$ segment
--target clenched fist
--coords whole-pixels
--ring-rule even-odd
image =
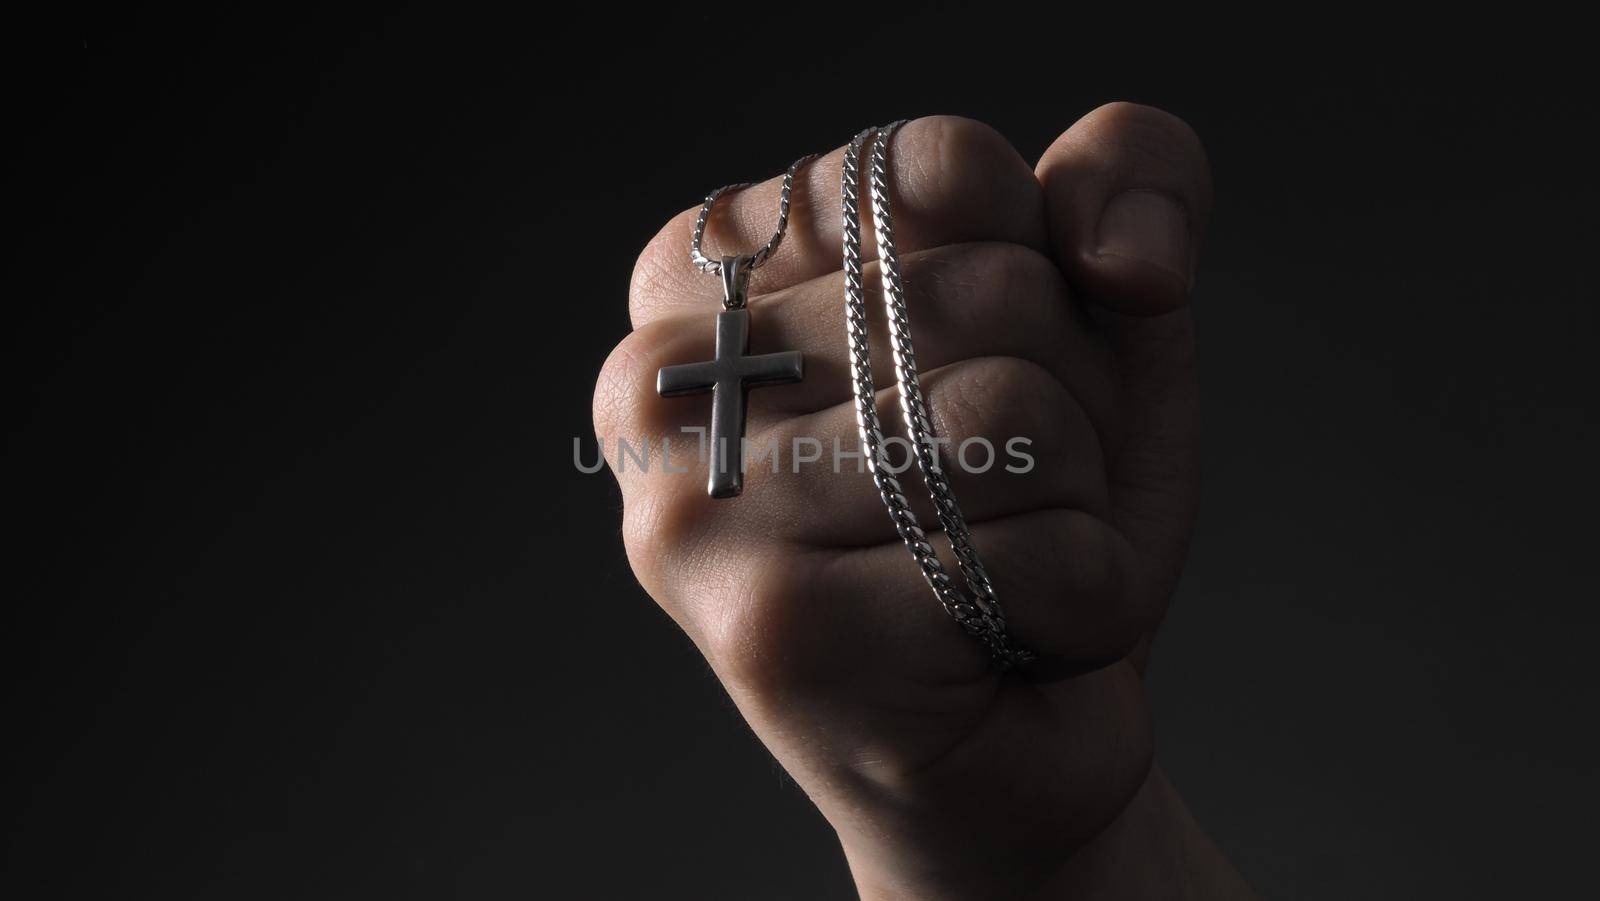
[[[839,204],[841,148],[800,171],[788,237],[751,279],[751,354],[799,349],[806,361],[804,382],[752,392],[747,406],[749,443],[778,449],[780,464],[751,463],[739,499],[709,499],[699,437],[682,429],[706,425],[709,399],[658,397],[655,374],[664,366],[710,358],[722,286],[688,262],[695,209],[671,220],[640,256],[629,296],[634,329],[608,358],[595,392],[595,426],[623,489],[625,547],[639,581],[697,644],[752,727],[837,830],[863,898],[1242,898],[1250,891],[1204,837],[1156,766],[1141,673],[1184,561],[1197,495],[1197,395],[1189,292],[1212,198],[1204,151],[1185,123],[1156,109],[1113,103],[1079,120],[1031,168],[999,133],[971,120],[937,117],[908,122],[890,144],[890,188],[919,365],[950,479],[1007,617],[1013,642],[1038,654],[1036,663],[1003,673],[942,609],[894,531],[871,479],[851,458],[832,466],[833,447],[859,450],[845,329]],[[777,214],[777,180],[724,197],[709,222],[707,254],[748,253],[769,237]],[[873,263],[866,270],[882,420],[899,423],[886,328]],[[978,437],[1000,452],[995,465],[961,465],[955,449]],[[654,466],[619,458],[617,439],[655,446]],[[902,478],[925,525],[936,521],[913,470]],[[1006,447],[1025,448],[1031,464],[1007,466]],[[794,449],[821,450],[819,463],[796,464]],[[660,465],[663,440],[675,470]]]

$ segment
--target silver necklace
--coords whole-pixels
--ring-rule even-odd
[[[798,382],[804,378],[802,353],[791,351],[748,356],[749,338],[748,282],[751,271],[765,263],[782,240],[787,229],[793,181],[799,168],[816,156],[812,154],[795,161],[786,172],[781,185],[778,221],[772,238],[754,253],[742,256],[724,256],[719,260],[706,257],[702,250],[705,229],[714,204],[723,194],[749,187],[752,183],[741,183],[718,188],[706,196],[692,234],[690,252],[691,262],[704,273],[721,276],[724,290],[723,310],[718,313],[715,337],[715,352],[713,360],[664,367],[658,371],[657,388],[660,397],[673,397],[713,393],[709,439],[711,448],[708,493],[713,498],[730,498],[742,494],[743,456],[747,396],[749,389]]]
[[[903,120],[880,128],[867,128],[852,140],[842,165],[843,253],[847,323],[857,423],[872,477],[894,525],[942,606],[967,632],[986,646],[1002,669],[1030,661],[1033,655],[1009,642],[1004,615],[972,542],[970,531],[938,460],[938,451],[920,384],[910,328],[910,321],[895,243],[887,174],[888,144]],[[899,481],[882,462],[883,431],[876,411],[861,266],[861,215],[859,207],[859,159],[868,141],[872,148],[868,174],[870,199],[901,408],[915,456],[969,591],[963,593],[954,583],[907,502]]]

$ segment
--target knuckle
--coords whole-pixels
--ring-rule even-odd
[[[927,315],[930,328],[952,337],[1014,332],[1016,323],[1025,323],[1032,334],[1068,334],[1074,327],[1068,316],[1070,289],[1054,262],[1037,250],[1010,242],[972,242],[941,247],[911,259],[906,280],[909,301],[918,307],[917,316]]]
[[[984,122],[957,116],[934,116],[914,120],[901,130],[906,140],[897,184],[912,211],[935,213],[981,201],[1015,209],[1018,221],[1031,213],[1030,205],[1042,207],[1042,194],[1028,164],[1004,136]]]
[[[993,243],[985,245],[979,266],[993,287],[989,294],[996,302],[1009,308],[1020,307],[1035,317],[1045,313],[1058,313],[1065,307],[1059,300],[1069,295],[1066,282],[1055,263],[1038,250],[1014,243]]]
[[[1109,500],[1103,474],[1103,453],[1094,430],[1072,395],[1053,375],[1036,364],[1021,359],[996,357],[973,361],[958,378],[929,392],[937,431],[948,442],[941,452],[957,485],[988,479],[1023,479],[1033,504],[1105,512]]]
[[[653,453],[649,465],[653,466],[649,475],[628,480],[638,488],[628,498],[628,507],[624,515],[624,543],[640,547],[642,559],[650,560],[668,555],[683,555],[710,533],[719,521],[706,494],[703,481],[691,473],[663,473],[664,459]],[[680,465],[692,453],[681,448],[673,451],[674,458]],[[641,503],[634,504],[635,494]]]
[[[943,374],[930,388],[930,398],[939,427],[951,437],[983,437],[991,439],[1016,433],[1035,437],[1059,429],[1058,417],[1050,413],[1071,402],[1066,390],[1055,377],[1038,364],[1015,357],[987,357],[960,364],[949,375]]]
[[[1145,594],[1139,590],[1138,567],[1128,542],[1101,520],[1078,510],[1053,509],[1041,512],[1034,524],[1039,535],[1049,536],[1050,545],[1068,553],[1019,553],[1006,557],[1006,568],[997,572],[998,587],[1026,586],[1038,594],[1063,599],[1064,603],[1028,604],[1017,623],[1020,631],[1031,632],[1057,650],[1082,659],[1118,659],[1130,652],[1142,636],[1159,624],[1161,608],[1150,604]]]
[[[959,116],[940,115],[915,120],[911,125],[925,132],[924,143],[932,160],[946,168],[962,165],[981,166],[985,163],[1004,161],[1014,157],[1020,159],[1006,138],[990,125],[977,120]]]
[[[959,279],[966,288],[990,288],[985,294],[1004,298],[1023,293],[1020,289],[1036,294],[1054,287],[1065,288],[1065,281],[1055,263],[1038,250],[1024,245],[1001,241],[975,241],[936,248],[920,259],[913,259],[912,264],[935,276],[941,285],[953,279]],[[1009,290],[992,290],[995,285]]]
[[[790,554],[773,553],[763,555],[727,586],[702,638],[720,676],[730,687],[752,695],[769,696],[785,692],[804,680],[812,642],[808,637],[816,628],[807,626],[805,612],[813,606],[809,602],[811,572]]]
[[[697,479],[660,478],[639,480],[627,494],[623,513],[622,538],[628,561],[641,585],[704,646],[711,634],[713,643],[726,596],[739,594],[748,579],[729,577],[725,571],[735,560],[707,542],[716,520],[706,506],[707,499]]]
[[[1082,530],[1092,549],[1084,555],[1086,570],[1071,589],[1090,599],[1099,598],[1099,610],[1103,621],[1097,631],[1102,635],[1103,653],[1108,657],[1120,658],[1132,652],[1141,637],[1157,627],[1164,613],[1164,604],[1152,602],[1152,595],[1143,589],[1137,560],[1127,540],[1103,522],[1096,521],[1093,527]]]
[[[690,233],[696,210],[685,210],[672,218],[649,240],[635,261],[630,278],[628,297],[631,316],[636,325],[644,320],[644,311],[667,296],[681,289],[686,279],[694,274],[686,262]]]
[[[602,438],[618,436],[626,432],[632,419],[632,410],[638,404],[637,386],[647,370],[639,355],[640,349],[636,331],[626,337],[614,347],[602,366],[596,382],[592,404],[592,412],[596,434]]]
[[[991,242],[982,245],[986,255],[992,260],[991,264],[1008,276],[1031,286],[1041,284],[1065,284],[1063,277],[1053,261],[1043,253],[1035,248],[1012,243]]]
[[[660,598],[666,595],[666,586],[662,577],[667,570],[662,562],[676,543],[676,534],[663,524],[667,512],[663,496],[658,492],[644,491],[628,498],[624,507],[622,522],[622,533],[624,548],[630,565],[641,585],[654,597]]]
[[[658,320],[643,325],[627,335],[613,349],[601,369],[596,385],[593,403],[593,415],[597,434],[606,437],[628,436],[638,438],[647,437],[640,430],[649,425],[646,413],[648,399],[654,397],[655,376],[671,346],[681,331],[672,320]]]

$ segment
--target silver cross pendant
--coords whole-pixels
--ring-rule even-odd
[[[803,380],[803,357],[799,351],[789,351],[749,356],[749,311],[747,307],[748,260],[741,257],[722,257],[721,268],[725,294],[724,309],[718,313],[714,360],[663,367],[658,373],[657,390],[662,398],[712,393],[712,414],[709,432],[710,454],[709,496],[720,499],[738,496],[742,491],[743,460],[742,447],[745,430],[746,397],[749,389],[797,382]]]

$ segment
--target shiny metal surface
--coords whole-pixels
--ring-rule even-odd
[[[968,633],[985,645],[998,665],[1004,668],[1030,661],[1034,655],[1010,643],[1003,613],[971,540],[970,532],[938,461],[938,451],[919,380],[903,284],[896,247],[887,172],[888,146],[901,121],[881,128],[866,128],[851,141],[842,168],[843,256],[847,326],[856,417],[869,469],[896,529],[942,606]],[[869,190],[885,305],[888,314],[900,402],[917,463],[924,477],[969,591],[963,593],[947,572],[905,497],[900,481],[881,463],[884,437],[876,410],[861,268],[860,156],[869,141],[873,145],[869,170]]]
[[[742,492],[743,457],[742,452],[748,389],[797,382],[804,378],[802,353],[793,351],[747,356],[750,310],[739,308],[718,312],[714,360],[664,367],[658,372],[657,391],[663,398],[712,393],[708,492],[712,498],[736,497]]]

